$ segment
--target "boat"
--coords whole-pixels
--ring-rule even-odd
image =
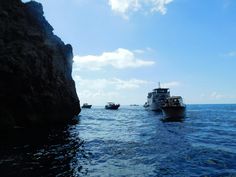
[[[160,111],[161,113],[161,108],[164,103],[165,103],[166,99],[170,97],[170,93],[169,88],[161,88],[160,82],[159,84],[159,88],[157,88],[153,89],[153,91],[148,93],[147,100],[147,101],[144,105],[145,109],[153,111]]]
[[[137,104],[130,104],[130,106],[140,106]]]
[[[82,108],[91,108],[93,106],[88,104],[89,103],[84,103],[82,106]]]
[[[165,103],[161,108],[164,116],[164,118],[170,119],[174,119],[179,118],[177,119],[183,118],[185,117],[186,111],[186,106],[183,102],[183,100],[181,96],[172,96],[168,98],[167,99]]]
[[[142,106],[145,108],[147,108],[149,106],[147,102],[144,102],[146,103]]]
[[[120,104],[116,104],[113,102],[108,102],[106,106],[105,104],[105,109],[117,110],[120,106]]]

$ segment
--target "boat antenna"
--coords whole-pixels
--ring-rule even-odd
[[[161,85],[159,81],[158,84],[159,88],[161,88]]]

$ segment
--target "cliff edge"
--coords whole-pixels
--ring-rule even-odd
[[[34,1],[23,3],[19,0],[1,0],[0,3],[0,128],[8,128],[18,126],[22,127],[43,126],[49,126],[59,124],[63,124],[70,121],[76,115],[80,113],[80,106],[78,97],[75,88],[75,84],[71,76],[73,57],[72,48],[70,44],[65,45],[60,38],[53,34],[53,28],[44,18],[42,5]]]

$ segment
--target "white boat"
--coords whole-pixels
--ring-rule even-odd
[[[169,119],[184,118],[186,113],[186,106],[183,102],[183,100],[181,96],[172,96],[168,98],[167,99],[165,103],[162,107],[162,110],[164,117]]]
[[[164,103],[165,103],[166,99],[170,97],[170,93],[169,88],[161,88],[160,83],[159,84],[159,88],[157,88],[153,89],[153,91],[148,93],[147,100],[147,101],[144,105],[145,109],[155,111],[161,111],[161,108]]]
[[[89,109],[93,106],[88,104],[89,103],[84,103],[82,106],[82,108],[89,108]]]
[[[108,103],[109,104],[105,105],[105,109],[117,110],[120,106],[120,104],[116,104],[112,102],[108,102]]]

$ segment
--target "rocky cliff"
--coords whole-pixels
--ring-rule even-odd
[[[70,44],[65,45],[60,38],[53,34],[53,28],[44,18],[42,5],[33,1],[27,3],[23,3],[19,0],[1,0],[0,3],[0,128],[14,127],[17,126],[23,127],[42,126],[59,124],[68,122],[76,115],[80,113],[80,107],[79,100],[76,93],[74,82],[71,75],[73,58],[72,48]]]

